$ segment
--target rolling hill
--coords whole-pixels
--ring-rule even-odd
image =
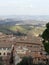
[[[36,27],[32,25],[33,26],[29,25],[17,25],[9,27],[9,29],[16,32],[16,31],[20,31],[19,32],[27,34],[29,31],[35,35],[35,36],[39,36],[37,35],[42,34],[46,27]]]

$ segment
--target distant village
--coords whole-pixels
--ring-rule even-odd
[[[37,37],[32,34],[31,35],[29,31],[26,36],[14,36],[13,34],[9,35],[3,34],[5,33],[0,32],[0,57],[2,57],[3,63],[6,65],[10,65],[10,61],[12,54],[13,56],[13,61],[14,61],[13,65],[17,65],[17,63],[19,63],[22,59],[24,56],[31,56],[33,59],[33,63],[36,64],[41,63],[39,62],[46,63],[46,59],[49,59],[49,55],[47,55],[46,50],[45,52],[44,45],[42,43],[42,38],[38,36],[39,37]]]

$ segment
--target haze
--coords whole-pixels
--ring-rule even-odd
[[[49,15],[49,0],[0,0],[0,16],[13,15]]]

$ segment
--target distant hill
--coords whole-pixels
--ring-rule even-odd
[[[0,19],[0,26],[3,25],[9,25],[7,26],[16,25],[14,24],[19,25],[24,25],[28,24],[35,25],[40,25],[38,24],[43,25],[45,25],[48,21],[49,23],[49,15],[36,15],[32,16],[26,15],[18,15],[20,16],[16,15],[18,16],[9,16],[1,18]]]
[[[45,27],[40,27],[32,25],[18,25],[10,26],[4,25],[6,26],[0,26],[0,32],[2,32],[6,34],[10,34],[19,35],[26,35],[29,31],[35,35],[35,36],[41,34],[45,29]]]
[[[46,27],[39,27],[31,25],[14,25],[16,26],[12,26],[8,28],[13,31],[17,31],[17,30],[21,32],[22,33],[26,33],[26,35],[29,31],[36,36],[39,36],[37,35],[42,34]]]
[[[6,19],[4,20],[0,20],[0,26],[8,26],[21,25],[29,25],[40,26],[38,27],[45,25],[47,23],[43,23],[46,21],[42,21],[30,20],[21,20],[19,21],[11,19]]]
[[[1,32],[8,35],[11,34],[18,36],[23,36],[24,35],[25,37],[26,34],[22,32],[18,31],[14,31],[9,29],[9,27],[5,28],[7,27],[0,27],[0,32]]]
[[[8,18],[8,17],[4,19],[0,19],[0,31],[5,33],[8,34],[16,34],[17,30],[21,33],[23,34],[24,32],[24,34],[28,32],[29,31],[30,31],[35,34],[39,34],[44,31],[45,27],[44,28],[45,24],[49,21],[49,16],[15,16],[17,17],[13,17],[9,18],[11,17]]]

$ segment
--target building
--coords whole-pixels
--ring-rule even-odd
[[[43,44],[42,44],[42,39],[40,37],[36,37],[29,33],[29,34],[27,34],[27,36],[13,36],[13,35],[5,35],[5,34],[0,34],[0,56],[2,56],[4,58],[4,60],[9,61],[9,59],[8,58],[11,56],[11,51],[12,51],[12,45],[14,45],[14,50],[13,50],[13,58],[14,58],[14,63],[17,64],[17,62],[16,61],[19,60],[20,63],[20,61],[24,56],[32,56],[33,60],[34,63],[40,63],[40,62],[44,62],[45,63],[47,58],[45,53],[46,53]],[[9,56],[9,57],[8,56]],[[8,60],[7,60],[8,59]]]
[[[9,61],[11,52],[11,48],[12,44],[11,41],[8,40],[12,37],[11,36],[9,37],[8,35],[1,33],[0,34],[0,56],[2,59],[2,63],[8,65],[9,65]]]
[[[15,39],[14,48],[14,53],[16,53],[21,59],[25,56],[32,56],[33,60],[34,63],[38,63],[42,62],[46,63],[46,55],[44,54],[45,52],[45,50],[40,37],[30,36],[27,36],[23,37],[18,37]]]

